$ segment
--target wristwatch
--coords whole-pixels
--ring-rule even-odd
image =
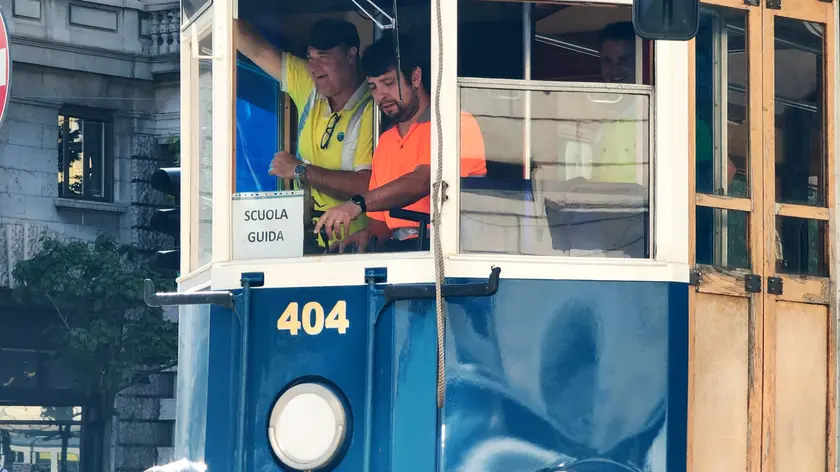
[[[301,181],[305,181],[306,179],[306,165],[302,163],[296,166],[294,170],[294,175],[295,179],[297,179]]]
[[[351,197],[350,197],[349,201],[355,204],[361,208],[361,212],[362,214],[366,213],[366,203],[364,198],[360,195],[355,195]]]

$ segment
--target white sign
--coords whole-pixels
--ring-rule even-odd
[[[303,256],[304,226],[303,216],[304,194],[302,190],[290,191],[239,193],[233,195],[232,206],[232,255],[234,260],[285,258],[294,258]]]

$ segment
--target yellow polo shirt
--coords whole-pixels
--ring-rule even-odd
[[[296,106],[299,115],[298,132],[298,148],[297,157],[307,163],[330,170],[342,170],[349,171],[370,170],[373,153],[373,101],[366,83],[362,83],[342,110],[332,111],[327,98],[316,90],[305,60],[284,52],[283,59],[284,71],[280,89],[290,95]],[[324,211],[344,202],[313,188],[311,192],[316,210]],[[364,215],[351,224],[351,232],[355,232],[367,225],[367,219]],[[334,123],[334,131],[325,149],[321,146],[326,130]]]
[[[640,164],[636,143],[639,130],[635,115],[635,103],[631,102],[630,106],[621,113],[617,121],[605,123],[601,128],[600,135],[594,150],[594,164],[592,174],[592,180],[601,182],[620,183],[638,183],[638,168]]]

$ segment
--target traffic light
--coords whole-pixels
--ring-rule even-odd
[[[150,227],[153,231],[157,231],[166,234],[175,238],[175,249],[157,251],[152,262],[152,266],[159,270],[180,272],[180,168],[158,168],[152,175],[150,181],[152,188],[162,192],[174,198],[174,207],[159,209],[154,212],[150,221]]]

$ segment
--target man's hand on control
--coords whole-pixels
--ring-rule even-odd
[[[295,174],[295,167],[302,163],[286,151],[282,151],[275,154],[270,165],[269,174],[280,178],[289,179],[294,178]]]
[[[317,235],[322,227],[324,227],[329,238],[332,239],[334,234],[341,235],[349,235],[350,223],[361,215],[361,208],[353,202],[346,202],[328,210],[320,217],[315,226],[314,231]]]
[[[370,233],[367,229],[363,229],[355,233],[330,245],[330,250],[333,251],[338,250],[338,253],[344,253],[346,248],[350,247],[351,249],[355,247],[357,253],[364,253],[370,238]]]

